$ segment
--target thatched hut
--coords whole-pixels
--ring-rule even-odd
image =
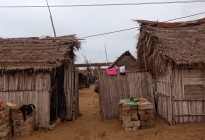
[[[117,119],[119,116],[119,101],[122,99],[133,97],[143,97],[148,99],[152,101],[153,93],[152,79],[151,74],[145,71],[138,68],[138,61],[130,54],[131,53],[127,51],[121,55],[110,67],[111,68],[114,66],[126,66],[126,75],[120,75],[119,73],[115,76],[110,76],[105,73],[105,71],[101,71],[99,75],[98,74],[99,80],[99,98],[100,102],[101,118],[104,119]]]
[[[118,67],[123,66],[127,67],[126,68],[126,70],[131,71],[136,70],[138,66],[138,65],[137,61],[134,57],[129,51],[126,51],[118,57],[108,68],[112,68],[116,66]]]
[[[78,113],[78,95],[77,90],[76,83],[78,83],[74,68],[74,50],[80,48],[80,44],[78,40],[73,36],[66,36],[54,38],[48,37],[41,39],[36,37],[28,38],[18,38],[0,39],[0,101],[17,103],[30,104],[35,104],[36,110],[35,121],[36,125],[48,125],[53,122],[58,118],[68,120],[72,120]]]
[[[140,34],[137,46],[138,59],[141,67],[143,69],[149,70],[155,78],[155,95],[157,106],[157,111],[159,115],[171,124],[177,123],[198,122],[205,121],[205,19],[195,20],[197,21],[184,22],[170,23],[166,23],[147,21],[138,21],[141,26],[140,30]]]

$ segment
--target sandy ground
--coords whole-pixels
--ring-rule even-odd
[[[27,137],[16,137],[11,140],[140,140],[179,140],[177,139],[184,140],[205,140],[205,123],[199,123],[185,124],[170,126],[162,120],[158,118],[155,119],[156,123],[156,127],[148,129],[139,130],[134,132],[127,132],[123,131],[118,120],[111,120],[101,121],[99,113],[99,103],[98,94],[94,93],[94,85],[90,89],[86,89],[80,90],[80,111],[82,115],[77,120],[73,121],[60,123],[53,131],[46,131],[42,130],[33,132],[31,136]]]

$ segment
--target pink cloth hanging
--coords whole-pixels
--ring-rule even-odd
[[[108,69],[106,69],[106,74],[109,75],[117,75],[117,70],[120,68],[115,67],[114,68]]]

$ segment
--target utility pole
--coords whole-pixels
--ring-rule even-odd
[[[48,3],[48,0],[46,0],[48,9],[49,11],[51,21],[54,34],[54,37],[56,37],[56,33],[53,20],[52,17],[51,11]]]
[[[107,52],[106,48],[106,44],[104,44],[105,48],[105,52],[106,58],[107,63],[108,63]]]

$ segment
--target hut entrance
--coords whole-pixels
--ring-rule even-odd
[[[51,98],[50,109],[51,107],[50,116],[50,123],[56,122],[57,118],[65,118],[66,114],[65,114],[67,109],[66,106],[66,101],[64,91],[64,66],[62,66],[58,68],[52,74],[52,89]]]
[[[79,112],[79,94],[78,87],[79,89],[78,78],[78,71],[75,70],[73,71],[72,67],[71,67],[63,65],[62,66],[53,71],[51,75],[52,87],[52,91],[50,99],[50,110],[51,108],[50,115],[50,122],[51,124],[57,120],[57,118],[60,118],[62,120],[73,120],[78,116]]]

